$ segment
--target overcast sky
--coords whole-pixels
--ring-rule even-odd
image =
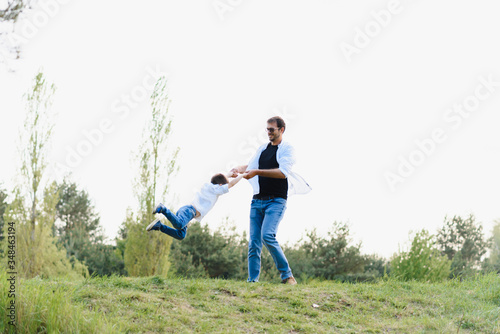
[[[32,10],[16,27],[16,40],[22,47],[22,59],[9,61],[12,72],[0,69],[0,182],[10,190],[19,165],[16,150],[16,138],[24,118],[23,94],[29,89],[39,68],[57,87],[52,110],[58,115],[51,153],[51,163],[72,173],[72,179],[90,193],[107,235],[114,238],[129,206],[136,207],[132,187],[135,171],[131,153],[139,145],[143,127],[150,112],[148,101],[155,79],[166,74],[173,121],[172,145],[180,147],[179,172],[171,185],[172,191],[165,200],[176,208],[190,202],[194,192],[216,172],[247,162],[258,145],[265,142],[266,119],[281,114],[288,123],[284,138],[296,147],[298,161],[295,169],[314,189],[308,194],[291,197],[278,234],[280,242],[295,242],[315,227],[324,236],[334,221],[349,222],[355,243],[361,240],[363,252],[389,256],[408,240],[408,232],[425,228],[434,233],[446,216],[475,214],[489,235],[494,221],[500,218],[500,83],[499,2],[494,0],[473,1],[385,1],[240,1],[236,0],[172,1],[99,1],[56,0],[40,2],[46,6]],[[203,221],[215,230],[227,215],[240,232],[248,231],[251,188],[245,179],[219,201]]]

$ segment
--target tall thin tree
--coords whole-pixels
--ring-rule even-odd
[[[168,190],[170,177],[175,174],[178,169],[176,161],[179,149],[171,147],[169,140],[172,128],[172,121],[169,114],[169,107],[170,103],[166,89],[166,77],[160,77],[157,82],[151,97],[151,117],[143,132],[143,141],[136,156],[139,166],[139,174],[135,181],[134,189],[136,197],[139,203],[139,212],[135,215],[128,216],[127,237],[124,258],[127,272],[132,276],[166,275],[170,265],[168,257],[172,240],[170,237],[156,233],[149,233],[145,231],[145,226],[154,218],[152,214],[155,204],[160,198],[164,198]]]
[[[53,133],[54,123],[49,110],[53,102],[53,95],[55,92],[55,85],[47,83],[43,73],[39,72],[35,78],[32,90],[25,94],[27,110],[24,126],[24,131],[20,133],[20,143],[23,143],[20,149],[21,157],[21,172],[25,183],[26,189],[30,197],[30,206],[31,240],[34,241],[35,235],[35,227],[37,216],[37,209],[39,190],[47,164],[48,146]]]
[[[59,194],[56,184],[44,179],[44,175],[48,162],[49,148],[54,126],[54,116],[50,111],[55,90],[55,86],[47,82],[41,70],[35,77],[32,89],[24,96],[26,103],[26,117],[24,123],[24,127],[20,132],[20,145],[18,150],[21,162],[20,175],[21,179],[14,190],[14,199],[8,206],[4,216],[6,221],[17,223],[17,238],[19,275],[30,278],[38,275],[49,276],[56,276],[68,274],[74,274],[73,268],[78,268],[79,276],[82,272],[86,275],[86,268],[77,261],[72,266],[63,250],[57,248],[55,244],[56,239],[53,234],[53,228],[56,218],[56,205],[59,198]]]

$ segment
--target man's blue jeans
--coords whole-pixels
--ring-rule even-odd
[[[168,209],[164,212],[160,212],[165,215],[175,228],[172,228],[163,224],[160,228],[160,231],[167,234],[176,239],[181,240],[185,238],[187,230],[187,226],[190,221],[195,217],[196,213],[196,209],[191,205],[187,205],[178,209],[177,213],[175,215]]]
[[[292,273],[287,260],[283,252],[276,239],[276,236],[279,224],[283,217],[286,209],[286,200],[282,198],[275,198],[266,200],[253,199],[251,204],[250,217],[250,236],[248,256],[248,269],[249,273],[248,282],[257,282],[259,278],[261,266],[261,252],[263,243],[269,251],[279,272],[282,280],[291,277]]]

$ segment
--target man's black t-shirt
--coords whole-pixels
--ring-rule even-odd
[[[288,184],[288,180],[286,179],[273,178],[258,176],[260,191],[259,195],[264,196],[274,196],[283,198],[287,200]],[[279,167],[276,156],[278,145],[273,146],[270,142],[267,147],[261,154],[259,160],[259,169],[274,169]]]

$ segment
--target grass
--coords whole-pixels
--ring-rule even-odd
[[[272,283],[248,283],[239,281],[150,277],[144,278],[109,277],[103,278],[96,277],[78,282],[34,279],[21,282],[20,291],[21,295],[17,298],[19,333],[114,333],[157,332],[166,333],[402,333],[500,333],[500,277],[493,274],[463,281],[452,280],[441,283],[402,282],[391,280],[382,280],[376,283],[351,284],[328,281],[317,281],[291,286]]]

